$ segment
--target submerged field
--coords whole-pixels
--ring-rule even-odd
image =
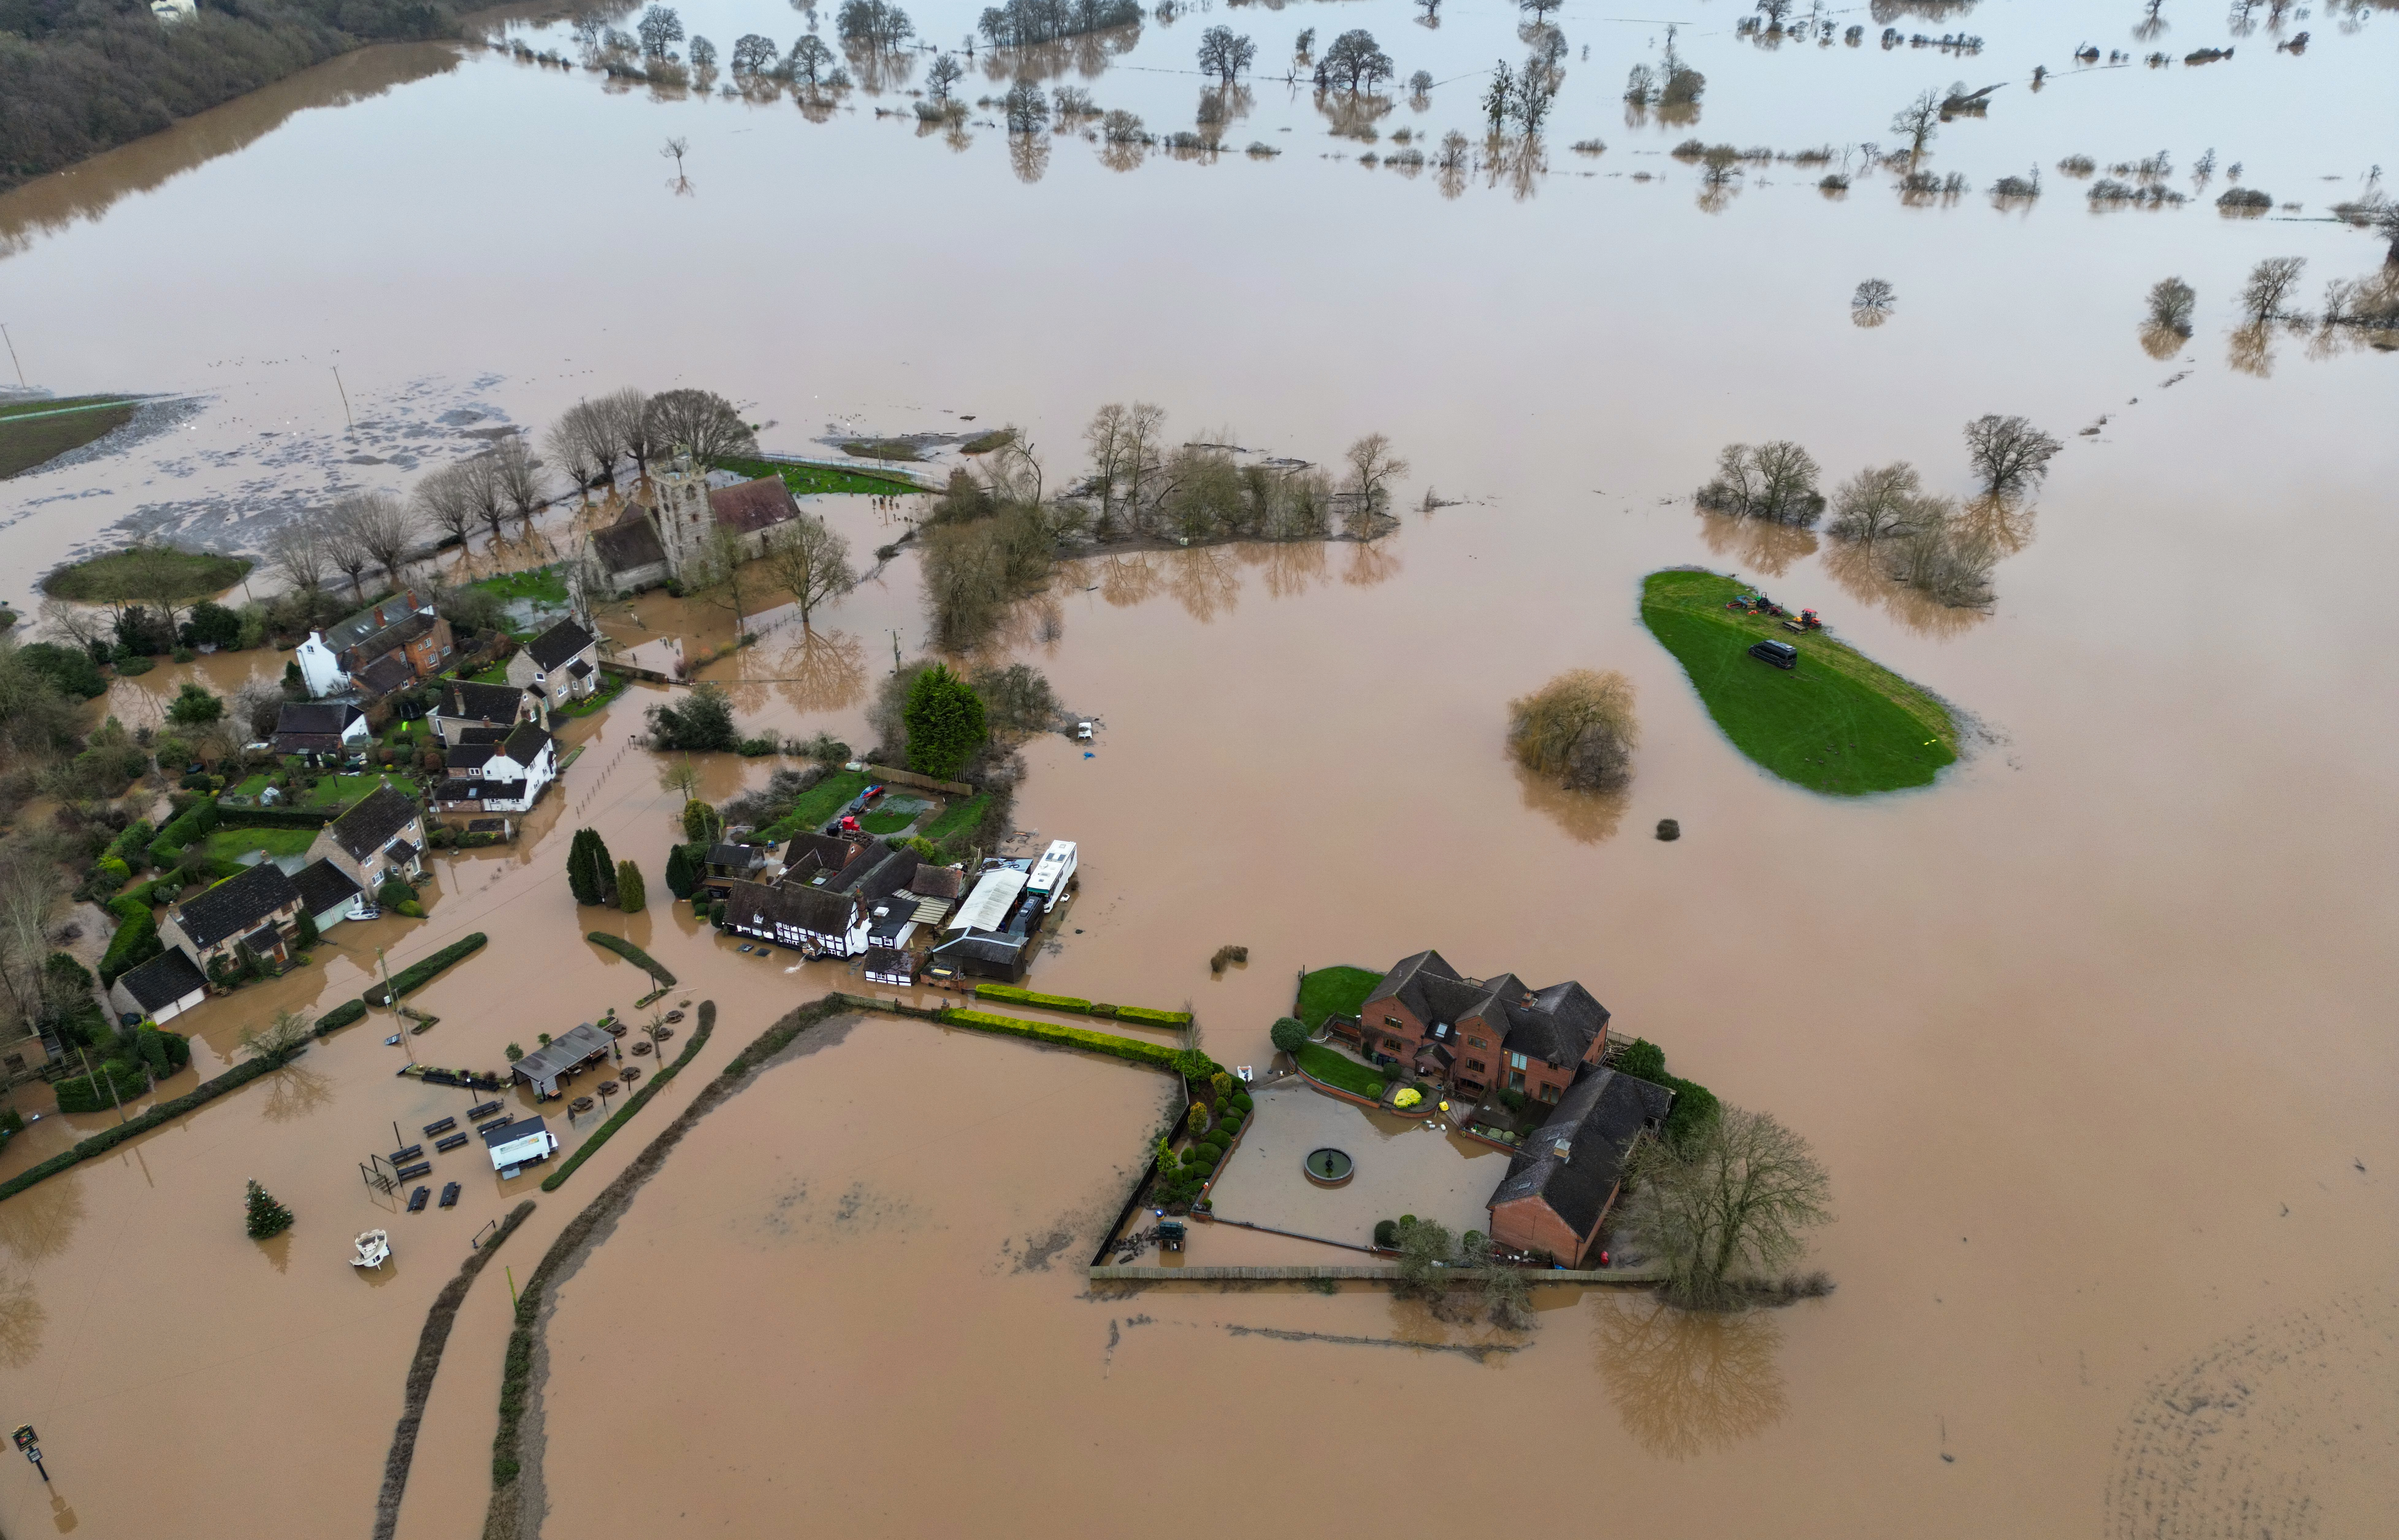
[[[1642,621],[1682,666],[1715,723],[1743,754],[1776,775],[1820,793],[1859,795],[1926,785],[1957,759],[1957,726],[1947,708],[1931,694],[1822,631],[1801,636],[1786,631],[1779,618],[1728,610],[1725,604],[1751,588],[1727,576],[1694,569],[1651,573],[1643,582]],[[1786,671],[1748,655],[1752,643],[1769,639],[1792,642],[1801,653],[1797,668]]]

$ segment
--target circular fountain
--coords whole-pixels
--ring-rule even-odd
[[[1309,1181],[1320,1187],[1339,1187],[1348,1183],[1354,1176],[1354,1162],[1346,1151],[1329,1147],[1322,1147],[1310,1152],[1304,1161],[1304,1171]]]

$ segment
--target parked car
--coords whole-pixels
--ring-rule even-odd
[[[1748,650],[1748,655],[1787,670],[1795,669],[1799,655],[1796,648],[1788,642],[1771,640],[1766,640],[1755,642]]]

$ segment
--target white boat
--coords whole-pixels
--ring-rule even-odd
[[[354,1242],[355,1252],[352,1262],[353,1266],[380,1268],[392,1253],[387,1232],[379,1228],[360,1233]]]

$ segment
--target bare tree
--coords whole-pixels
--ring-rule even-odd
[[[1658,1137],[1639,1141],[1630,1162],[1633,1189],[1624,1225],[1667,1268],[1666,1297],[1687,1308],[1724,1308],[1738,1302],[1742,1284],[1765,1280],[1795,1261],[1804,1250],[1803,1231],[1831,1220],[1829,1177],[1804,1140],[1769,1115],[1726,1105],[1685,1137],[1679,1148]]]
[[[1249,36],[1235,34],[1230,28],[1219,25],[1207,29],[1202,34],[1197,54],[1198,65],[1202,73],[1215,74],[1224,86],[1230,87],[1240,73],[1250,67],[1255,53],[1255,46]]]
[[[2306,259],[2297,256],[2261,260],[2252,270],[2242,292],[2243,306],[2253,321],[2262,322],[2279,316],[2284,300],[2295,286],[2306,264]]]
[[[646,479],[649,461],[659,453],[648,410],[648,397],[637,387],[628,387],[607,395],[593,404],[607,416],[612,441],[617,454],[630,456],[640,475]]]
[[[490,474],[494,490],[506,507],[519,519],[522,534],[531,535],[535,514],[541,505],[538,463],[522,435],[513,435],[497,442],[491,454]]]
[[[328,561],[350,580],[356,599],[363,602],[362,574],[375,563],[374,554],[366,543],[358,523],[355,499],[344,498],[316,518]]]
[[[1368,513],[1381,513],[1389,500],[1389,483],[1409,472],[1408,463],[1393,454],[1387,437],[1376,432],[1354,441],[1344,453],[1350,469],[1349,486],[1346,489]]]
[[[438,468],[423,477],[413,491],[413,501],[429,524],[464,548],[478,520],[479,500],[472,485],[476,474],[465,463],[456,463]]]
[[[1899,538],[1884,541],[1879,547],[1884,570],[1891,578],[1949,608],[1980,609],[1992,601],[1991,575],[1999,554],[1989,540],[1982,537],[1943,500],[1933,499],[1929,503],[1942,517],[1922,517]]]
[[[351,535],[397,583],[408,551],[422,526],[415,507],[388,493],[374,492],[346,498],[336,507]]]
[[[588,503],[590,487],[596,475],[594,463],[584,435],[572,419],[575,409],[569,409],[569,413],[554,423],[545,431],[543,444],[548,458],[556,463],[574,483],[583,500]]]
[[[1107,403],[1099,408],[1083,434],[1091,456],[1091,469],[1086,485],[1101,498],[1101,527],[1104,534],[1113,533],[1119,488],[1126,475],[1127,410],[1120,403]]]
[[[1870,544],[1882,539],[1905,535],[1940,520],[1947,510],[1942,499],[1924,494],[1918,471],[1905,461],[1884,466],[1864,468],[1837,490],[1832,505],[1835,513],[1827,532],[1836,537]]]
[[[1145,516],[1145,495],[1151,488],[1161,461],[1160,449],[1166,418],[1165,410],[1153,404],[1136,401],[1126,409],[1122,423],[1122,474],[1132,522],[1138,524]]]
[[[562,416],[562,425],[570,426],[597,480],[613,482],[616,464],[627,454],[618,426],[617,412],[608,398],[599,401],[580,400]]]
[[[269,564],[292,588],[306,593],[320,589],[331,568],[325,545],[313,516],[295,519],[271,533],[265,543]]]
[[[938,56],[927,72],[926,82],[928,93],[936,102],[946,103],[952,91],[965,74],[965,69],[954,54],[942,53]]]
[[[648,410],[654,453],[663,453],[687,448],[698,464],[709,466],[726,456],[756,453],[755,433],[730,401],[715,392],[692,388],[683,388],[663,392],[650,399]]]
[[[2161,280],[2151,288],[2148,297],[2149,324],[2182,337],[2190,336],[2196,295],[2192,287],[2176,277],[2171,277]]]
[[[1520,763],[1535,774],[1552,778],[1568,790],[1614,790],[1628,784],[1632,776],[1632,752],[1638,740],[1633,683],[1623,673],[1574,669],[1554,678],[1535,694],[1510,702],[1509,750]]]
[[[792,596],[806,627],[817,605],[850,592],[858,581],[849,561],[847,541],[820,518],[806,512],[778,528],[767,539],[764,558],[774,582]]]
[[[2025,417],[1987,414],[1967,424],[1964,431],[1972,466],[1985,481],[1987,493],[1997,495],[2019,493],[2044,479],[2049,461],[2064,448],[2060,441],[2037,428]]]
[[[1817,487],[1820,467],[1804,448],[1789,440],[1778,440],[1757,445],[1732,444],[1720,453],[1717,476],[1695,494],[1695,503],[1702,510],[1736,518],[1755,519],[1811,528],[1826,505]]]
[[[34,850],[18,847],[0,859],[0,979],[25,1020],[39,1015],[41,970],[48,952],[47,924],[49,912],[66,889],[57,863]]]
[[[457,463],[460,483],[472,507],[476,520],[486,528],[495,546],[500,540],[509,509],[498,473],[496,455],[490,451]]]
[[[1908,141],[1911,167],[1919,159],[1925,145],[1936,136],[1941,114],[1942,93],[1929,88],[1898,112],[1892,120],[1891,131]]]

